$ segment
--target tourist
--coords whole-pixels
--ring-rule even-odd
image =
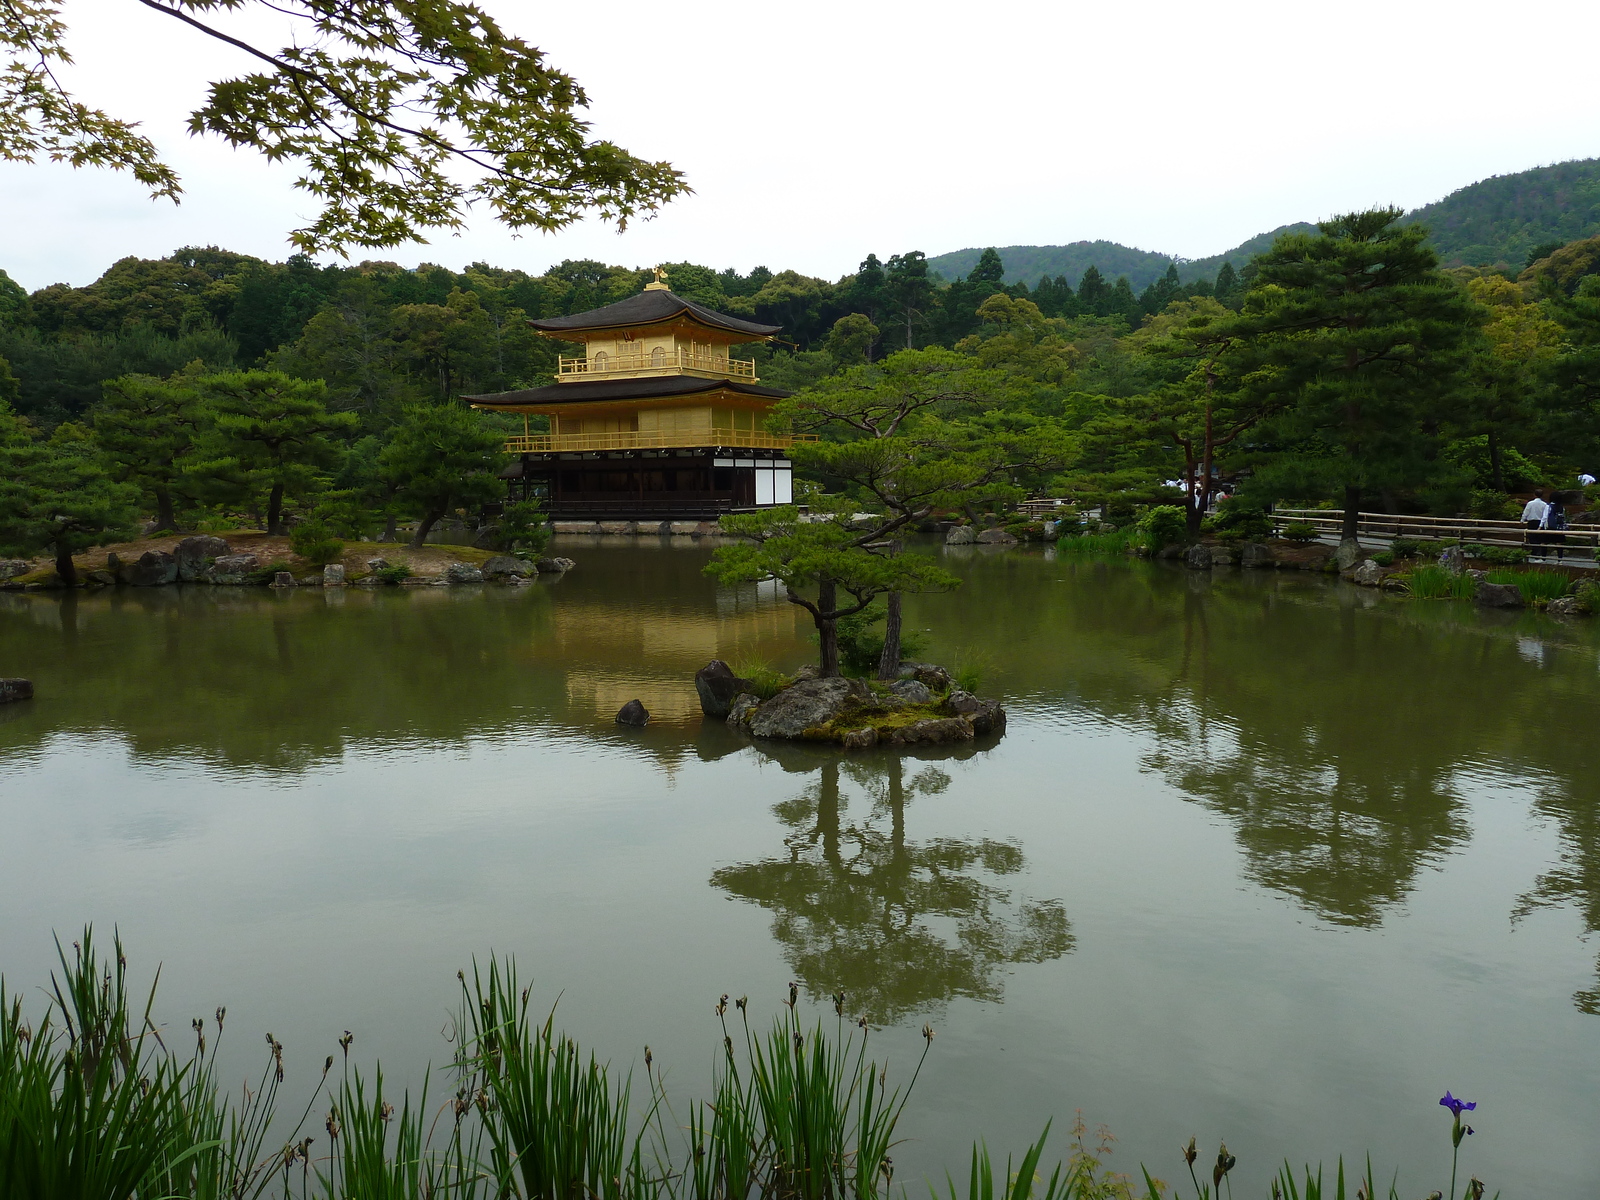
[[[1533,530],[1540,528],[1546,513],[1547,504],[1536,491],[1533,496],[1524,507],[1521,518],[1526,529]]]
[[[1565,535],[1561,532],[1568,528],[1561,493],[1553,492],[1546,506],[1545,514],[1541,522],[1541,528],[1546,531],[1541,540],[1556,547],[1556,556],[1559,562],[1564,556]]]
[[[1580,487],[1587,487],[1596,483],[1596,477],[1592,474],[1584,472],[1578,476],[1578,480]]]

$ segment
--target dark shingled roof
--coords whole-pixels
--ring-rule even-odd
[[[781,399],[790,396],[790,392],[743,382],[681,375],[627,379],[603,380],[557,384],[536,388],[491,394],[461,396],[468,403],[488,408],[537,404],[588,402],[679,396],[721,389],[755,397]]]
[[[775,333],[782,327],[757,324],[716,312],[664,289],[647,290],[616,303],[583,313],[529,322],[532,327],[550,333],[654,324],[685,314],[708,326],[761,338]]]

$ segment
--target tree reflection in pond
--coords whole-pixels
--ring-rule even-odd
[[[1561,859],[1551,870],[1539,876],[1532,889],[1520,897],[1511,917],[1516,923],[1538,909],[1572,905],[1580,912],[1585,936],[1600,932],[1600,799],[1589,786],[1581,797],[1562,787],[1551,788],[1535,802],[1536,811],[1560,825]],[[1596,961],[1597,985],[1574,994],[1573,1002],[1584,1013],[1600,1016],[1600,957]]]
[[[711,884],[774,912],[773,933],[793,971],[814,996],[845,989],[851,1011],[883,1024],[957,997],[999,1000],[1005,966],[1052,960],[1072,951],[1075,939],[1059,901],[1023,899],[1001,882],[1021,875],[1026,859],[1017,844],[989,839],[934,838],[918,841],[907,839],[906,809],[915,798],[941,793],[951,780],[935,766],[925,766],[907,780],[907,763],[896,755],[874,759],[824,760],[816,783],[773,809],[788,831],[783,856],[716,870]],[[853,783],[861,794],[851,797],[841,781]]]

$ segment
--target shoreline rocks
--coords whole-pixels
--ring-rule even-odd
[[[0,704],[16,702],[33,698],[34,694],[34,686],[31,680],[23,678],[0,678]]]
[[[724,662],[714,660],[695,677],[705,715],[715,717],[726,703],[726,724],[757,738],[835,743],[850,749],[961,742],[1005,731],[1005,713],[998,701],[982,699],[954,686],[945,668],[923,663],[902,663],[900,679],[890,683],[843,677],[824,678],[798,671],[796,680],[766,700],[742,690],[728,699],[727,692],[742,684]]]

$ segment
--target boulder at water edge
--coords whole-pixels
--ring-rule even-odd
[[[258,556],[251,554],[230,554],[217,557],[212,563],[207,576],[213,584],[238,586],[248,582],[248,576],[259,568]]]
[[[1383,580],[1383,569],[1375,560],[1368,558],[1355,571],[1351,580],[1358,585],[1371,587],[1380,585]]]
[[[1212,552],[1210,547],[1201,544],[1197,544],[1188,548],[1185,554],[1185,565],[1191,569],[1209,569],[1212,565]]]
[[[323,569],[322,582],[324,587],[336,588],[346,586],[345,567],[341,564],[326,564]]]
[[[1486,581],[1480,581],[1476,586],[1475,599],[1479,606],[1499,608],[1525,608],[1525,601],[1520,590],[1515,585],[1491,583]]]
[[[1333,556],[1333,560],[1338,570],[1342,571],[1350,569],[1359,563],[1366,554],[1356,538],[1346,538],[1341,541]]]
[[[644,727],[650,719],[650,714],[640,700],[632,699],[619,710],[615,720],[617,724],[635,727]]]
[[[964,545],[973,544],[976,540],[977,536],[972,526],[958,525],[949,529],[944,541],[948,545]]]
[[[1546,610],[1549,615],[1567,617],[1580,615],[1584,611],[1580,606],[1578,598],[1574,596],[1563,596],[1550,601]]]
[[[1018,545],[1018,539],[1011,533],[1003,529],[987,529],[975,536],[977,544],[994,545]]]
[[[575,561],[564,557],[550,557],[537,560],[535,566],[537,571],[542,574],[551,573],[559,574],[570,570],[576,566]]]
[[[0,580],[5,580],[28,574],[31,570],[31,564],[25,560],[15,559],[17,560],[0,560]]]
[[[1003,708],[998,701],[982,699],[963,690],[956,689],[951,691],[947,701],[950,708],[970,722],[974,733],[979,736],[1004,730],[1006,722],[1006,716]]]
[[[931,703],[932,695],[927,685],[914,678],[905,678],[892,683],[889,688],[890,692],[908,703],[921,705]]]
[[[762,705],[751,720],[750,731],[757,736],[800,739],[809,731],[827,725],[848,711],[871,701],[871,691],[864,680],[835,677],[802,681],[782,691]]]
[[[513,577],[525,577],[535,573],[535,568],[525,560],[509,555],[500,555],[487,560],[481,569],[484,578],[491,579]]]
[[[117,573],[119,581],[128,585],[141,587],[160,586],[176,582],[178,578],[178,562],[174,555],[165,552],[147,551],[134,563],[120,564]]]
[[[0,682],[0,704],[24,700],[33,698],[34,693],[33,683],[29,680],[22,678],[2,678]]]
[[[1464,554],[1461,546],[1448,546],[1438,556],[1438,565],[1443,568],[1455,574],[1461,574],[1464,569]]]
[[[480,583],[484,581],[484,573],[478,568],[467,563],[451,563],[444,572],[444,580],[451,584]]]
[[[707,716],[724,718],[728,716],[735,700],[741,693],[751,692],[752,687],[750,681],[737,677],[727,663],[714,659],[696,673],[694,681],[703,712]]]
[[[204,577],[208,568],[207,561],[231,554],[231,548],[226,541],[218,537],[207,535],[185,537],[174,546],[173,555],[177,562],[179,580],[187,582],[195,581]]]

